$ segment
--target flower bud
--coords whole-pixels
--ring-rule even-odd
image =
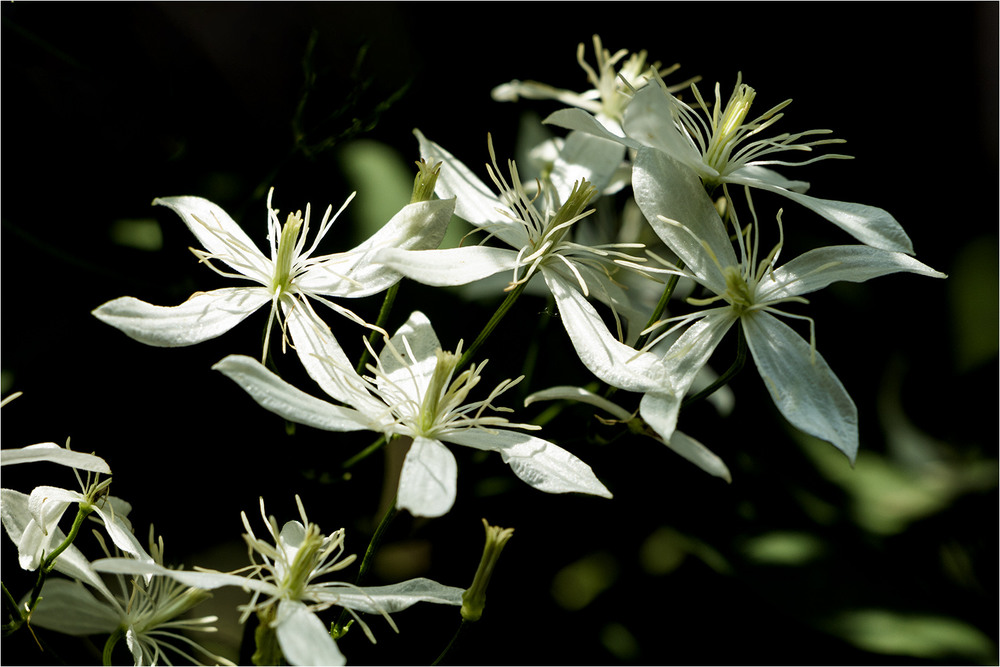
[[[464,621],[476,621],[480,619],[485,605],[485,593],[495,565],[507,541],[512,537],[514,529],[491,526],[483,519],[486,535],[486,541],[482,557],[472,584],[465,592],[462,597],[463,603],[460,611]]]

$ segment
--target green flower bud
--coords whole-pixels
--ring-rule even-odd
[[[465,621],[476,621],[480,619],[485,605],[485,593],[494,568],[501,553],[508,540],[512,537],[514,529],[491,526],[483,519],[486,535],[486,541],[480,563],[471,586],[465,592],[462,597],[461,615]]]

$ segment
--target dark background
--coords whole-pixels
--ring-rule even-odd
[[[231,352],[257,354],[263,312],[217,340],[181,350],[146,348],[94,319],[91,309],[126,294],[162,305],[178,304],[193,292],[233,284],[196,265],[190,234],[171,211],[149,206],[156,196],[195,194],[218,202],[263,245],[265,188],[275,185],[277,208],[338,206],[357,185],[347,177],[351,136],[390,145],[407,165],[418,157],[414,126],[477,169],[487,159],[485,133],[492,132],[500,160],[512,151],[521,112],[554,112],[557,102],[495,103],[489,90],[513,78],[532,79],[573,90],[590,88],[574,54],[598,32],[608,49],[648,50],[651,59],[684,66],[671,80],[698,74],[728,95],[738,71],[757,91],[760,110],[792,97],[778,130],[832,129],[855,160],[823,162],[786,174],[811,181],[816,196],[873,204],[891,211],[909,232],[920,260],[951,275],[947,282],[902,275],[816,294],[809,312],[817,321],[818,346],[859,405],[863,452],[856,467],[787,431],[751,367],[734,380],[738,408],[725,420],[703,405],[682,416],[682,426],[724,457],[734,474],[731,486],[705,475],[648,438],[624,438],[603,446],[586,410],[570,408],[542,433],[590,463],[616,499],[544,495],[518,482],[497,458],[459,451],[459,499],[453,512],[433,522],[396,518],[372,583],[420,575],[467,587],[482,548],[480,518],[517,529],[493,580],[485,616],[463,636],[448,661],[491,664],[914,664],[996,663],[997,615],[996,373],[997,281],[997,3],[313,3],[14,3],[2,5],[4,207],[2,213],[3,393],[25,392],[2,412],[4,448],[51,440],[100,454],[115,471],[113,493],[132,502],[137,535],[154,523],[174,563],[234,569],[244,563],[239,511],[256,520],[259,495],[281,522],[294,517],[294,493],[324,530],[347,527],[349,551],[362,553],[378,516],[385,456],[379,452],[341,476],[340,464],[373,440],[298,429],[295,436],[209,366]],[[377,647],[355,631],[339,642],[350,662],[426,664],[435,658],[458,624],[454,609],[420,608],[396,615],[400,636],[373,618]],[[445,347],[473,338],[497,304],[465,303],[406,281],[389,328],[395,329],[415,307],[430,314]],[[547,303],[526,296],[482,353],[493,360],[488,385],[516,372]],[[38,630],[44,654],[24,631],[4,641],[4,663],[100,662],[86,643]],[[562,328],[551,320],[532,389],[580,372]],[[122,220],[156,220],[162,230],[162,247],[148,251],[113,242],[113,231]],[[24,466],[5,472],[3,486],[29,492],[33,484],[74,485],[64,470]],[[330,252],[351,247],[359,238],[353,206],[323,244]],[[31,586],[4,540],[3,579],[15,595]],[[810,243],[848,243],[835,229],[798,213]],[[348,305],[374,319],[379,300]],[[355,203],[391,196],[369,186]],[[218,594],[225,617],[241,597]],[[308,70],[302,64],[311,36],[316,39]],[[583,598],[574,605],[562,596],[563,587]],[[301,112],[306,71],[314,76]]]

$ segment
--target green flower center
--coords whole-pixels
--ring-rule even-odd
[[[271,287],[273,293],[287,292],[291,290],[293,262],[296,257],[300,232],[304,221],[299,211],[288,216],[286,223],[282,227],[277,249],[277,253],[274,262],[274,273],[272,278]]]

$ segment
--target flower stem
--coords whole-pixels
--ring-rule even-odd
[[[387,289],[376,323],[377,327],[383,329],[393,305],[399,289],[399,282],[397,282]],[[360,375],[364,371],[368,356],[368,347],[366,346],[356,367],[356,372]],[[369,344],[374,345],[378,331],[373,331],[369,336]]]
[[[524,290],[526,286],[527,282],[522,282],[517,285],[507,296],[497,309],[489,321],[469,348],[464,351],[462,356],[455,368],[456,372],[462,368],[470,362],[474,354],[482,345],[513,305]]]
[[[359,586],[370,568],[375,554],[389,525],[398,513],[397,502],[397,497],[394,497],[390,506],[382,518],[371,539],[361,563],[355,581],[355,585]],[[330,634],[336,639],[343,637],[350,625],[345,625],[348,615],[346,608],[344,608],[335,624],[331,628]]]
[[[737,327],[738,345],[736,358],[731,366],[710,385],[695,395],[687,398],[682,402],[681,407],[683,409],[700,400],[708,397],[717,390],[732,380],[742,369],[745,364],[746,359],[747,347],[744,333],[741,326]]]
[[[343,470],[348,470],[362,460],[366,458],[387,443],[384,435],[379,437],[376,441],[357,454],[345,461],[341,466]]]
[[[433,666],[438,666],[441,662],[456,643],[467,624],[467,620],[462,619],[456,631],[449,642],[438,657],[430,664]]]
[[[119,627],[110,635],[103,648],[102,660],[102,664],[108,667],[114,664],[112,657],[114,647],[125,633],[125,628]]]

